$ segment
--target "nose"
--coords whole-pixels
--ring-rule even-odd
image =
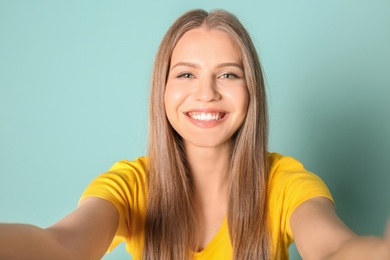
[[[217,88],[216,81],[212,78],[206,78],[198,80],[196,88],[194,92],[194,96],[197,101],[208,102],[220,100],[221,96]]]

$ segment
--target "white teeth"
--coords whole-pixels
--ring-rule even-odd
[[[221,114],[219,113],[205,113],[201,112],[203,113],[189,113],[188,115],[192,118],[196,120],[204,121],[219,120],[221,118]]]

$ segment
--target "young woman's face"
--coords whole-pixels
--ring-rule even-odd
[[[171,61],[164,99],[167,116],[171,125],[184,140],[187,146],[192,145],[200,147],[214,147],[226,144],[244,121],[247,111],[249,99],[244,73],[241,52],[239,46],[227,33],[216,30],[208,30],[204,28],[198,28],[189,31],[179,40],[172,54]]]

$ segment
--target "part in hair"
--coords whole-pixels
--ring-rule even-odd
[[[233,250],[233,259],[269,259],[270,254],[268,221],[267,216],[267,188],[268,174],[267,145],[268,127],[266,98],[261,67],[257,53],[249,35],[243,26],[233,14],[223,10],[215,10],[208,12],[201,10],[192,10],[179,17],[171,26],[165,35],[156,54],[151,84],[150,104],[149,167],[147,188],[148,193],[143,254],[143,259],[191,259],[193,253],[198,247],[197,216],[193,201],[193,188],[190,169],[187,159],[182,139],[171,126],[166,116],[164,102],[164,93],[169,71],[171,55],[175,46],[182,36],[190,30],[201,27],[211,30],[219,30],[227,33],[237,42],[242,52],[244,72],[249,96],[249,105],[245,121],[235,134],[231,153],[229,198],[227,215],[229,232]]]

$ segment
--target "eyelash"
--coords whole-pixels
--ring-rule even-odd
[[[236,74],[232,73],[224,73],[219,77],[222,78],[238,78],[240,77]],[[182,73],[177,76],[177,78],[190,78],[195,77],[190,73],[184,72],[186,73]]]
[[[231,73],[223,73],[221,76],[221,78],[237,78],[235,79],[239,78],[237,74]]]
[[[185,72],[180,74],[176,77],[181,78],[191,78],[194,76],[190,73]]]

